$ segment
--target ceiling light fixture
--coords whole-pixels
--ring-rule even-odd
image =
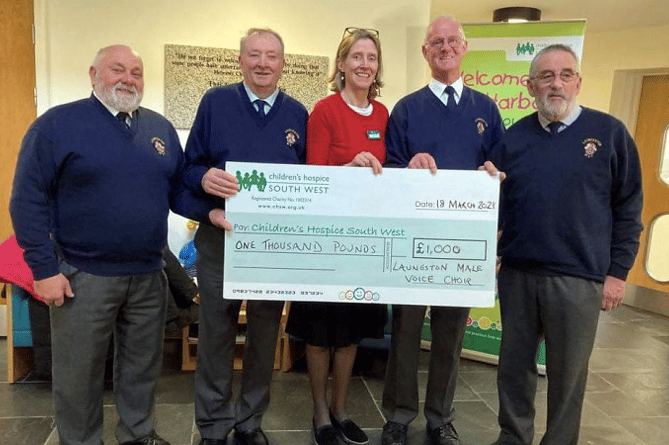
[[[493,15],[493,22],[505,22],[512,23],[516,22],[539,21],[541,18],[541,10],[536,8],[528,7],[506,7],[494,10]]]

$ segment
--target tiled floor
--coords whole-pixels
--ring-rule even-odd
[[[664,445],[669,443],[669,319],[623,306],[610,314],[602,314],[598,335],[590,366],[590,374],[584,408],[580,444],[613,445]],[[53,410],[49,384],[6,384],[6,339],[0,342],[0,441],[4,445],[56,445],[57,439],[53,426]],[[456,426],[465,445],[486,445],[494,441],[497,435],[496,413],[498,404],[496,391],[494,366],[463,360],[456,395]],[[292,373],[275,373],[272,389],[272,402],[262,424],[273,445],[288,445],[311,444],[311,407],[306,373],[302,362]],[[166,346],[165,363],[157,394],[157,431],[174,445],[198,444],[199,437],[193,421],[193,374],[179,372],[180,351],[178,342],[169,341]],[[354,380],[350,389],[349,412],[352,418],[368,432],[372,444],[378,445],[384,421],[379,409],[383,384],[384,354],[368,352],[360,355]],[[115,444],[114,434],[115,414],[112,397],[108,392],[106,396],[104,439],[106,444]],[[546,380],[541,378],[537,400],[537,444],[544,429]],[[424,420],[421,415],[409,428],[409,445],[425,445]],[[428,352],[421,355],[421,395],[424,391]]]

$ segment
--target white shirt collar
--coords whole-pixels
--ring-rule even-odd
[[[572,124],[579,116],[583,108],[576,102],[574,106],[568,116],[560,120],[561,125],[558,129],[558,132],[563,130],[566,127]],[[540,113],[538,113],[538,118],[541,125],[547,132],[551,132],[548,126],[551,122]]]
[[[110,106],[102,100],[94,90],[93,89],[93,94],[104,107],[114,116],[116,116],[120,111]],[[128,113],[131,119],[132,119],[134,111],[137,111],[135,110],[131,111],[133,112]]]
[[[266,98],[262,99],[268,104],[271,109],[280,91],[278,86],[273,93]],[[261,99],[249,88],[245,82],[242,82],[246,92],[249,98],[252,103],[256,100]]]
[[[441,82],[433,78],[432,78],[428,86],[435,95],[442,100],[442,96],[445,90],[448,85]],[[464,88],[464,84],[462,78],[458,78],[455,82],[449,85],[454,88],[455,92],[454,96],[456,104],[458,104],[460,100]]]
[[[120,111],[110,106],[103,101],[93,89],[93,93],[94,95],[103,106],[114,116],[116,116],[119,112]]]

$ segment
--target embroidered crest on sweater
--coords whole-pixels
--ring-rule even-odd
[[[488,123],[482,118],[478,118],[475,120],[477,129],[479,135],[483,134],[488,126]]]
[[[602,146],[602,143],[598,139],[592,138],[588,138],[583,141],[584,147],[584,155],[588,158],[592,158],[595,154],[597,152],[598,148]]]
[[[286,142],[289,147],[292,147],[296,142],[299,138],[299,134],[293,129],[290,129],[290,128],[285,130],[286,136]]]
[[[152,145],[153,145],[157,152],[161,155],[165,155],[165,144],[161,139],[157,137],[153,137],[151,140]]]

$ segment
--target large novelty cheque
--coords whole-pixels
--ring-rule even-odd
[[[385,168],[381,175],[374,175],[371,168],[363,168],[227,162],[226,170],[237,177],[241,190],[226,202],[226,215],[233,227],[225,236],[224,283],[223,297],[230,299],[250,299],[402,304],[488,307],[494,305],[496,244],[499,180],[482,171],[439,170],[435,176],[427,170]]]

